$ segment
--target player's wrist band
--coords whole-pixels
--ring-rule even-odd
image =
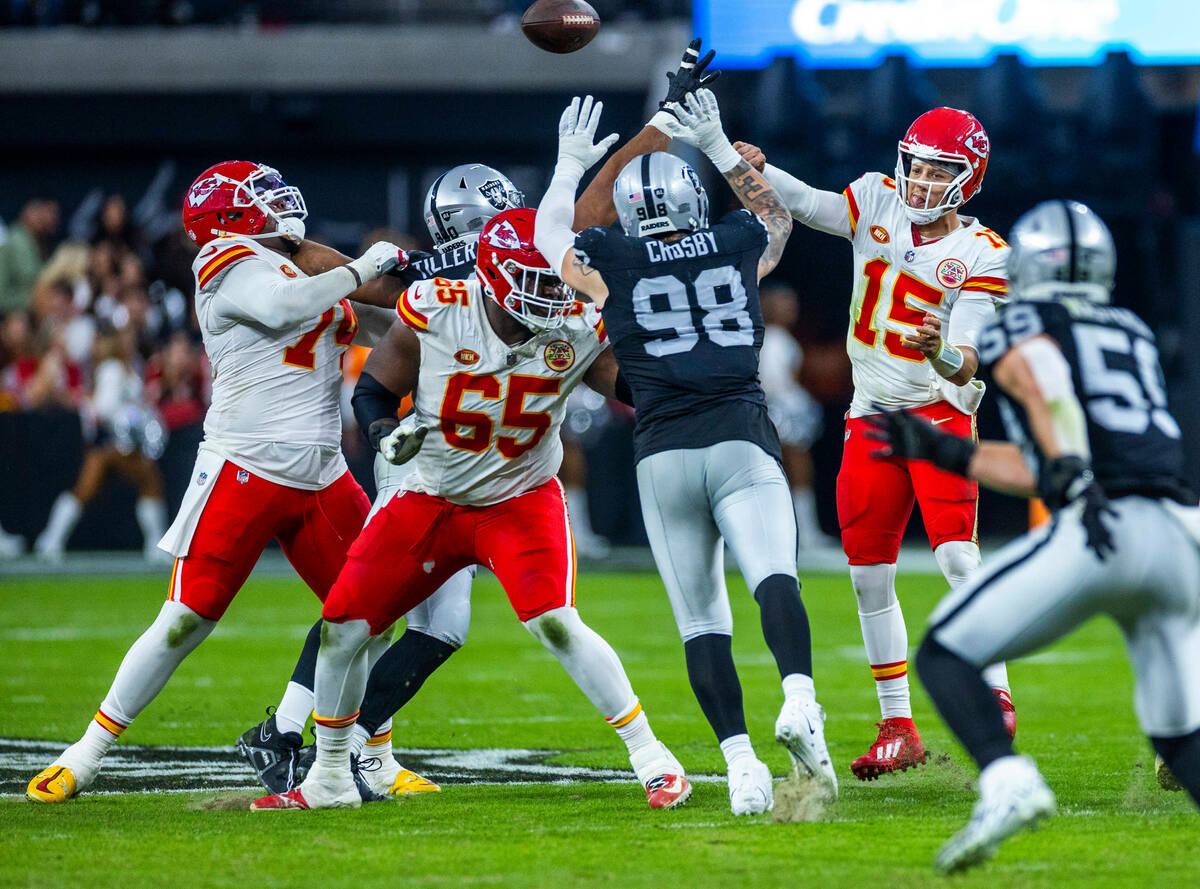
[[[952,345],[949,345],[943,338],[939,352],[935,357],[931,358],[930,362],[934,369],[941,377],[948,378],[954,376],[962,367],[964,363],[964,357],[961,351]]]
[[[729,172],[743,162],[743,158],[725,137],[721,144],[706,147],[705,152],[711,161],[722,174]]]
[[[350,271],[356,283],[356,289],[362,286],[363,282],[359,273],[352,264],[348,264],[343,267]]]

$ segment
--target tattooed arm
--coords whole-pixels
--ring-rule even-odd
[[[792,215],[781,200],[778,194],[748,162],[743,160],[734,167],[722,173],[744,207],[757,215],[767,229],[768,241],[758,264],[758,277],[760,281],[775,268],[779,261],[792,228]]]

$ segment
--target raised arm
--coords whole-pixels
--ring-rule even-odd
[[[352,259],[333,248],[305,239],[292,257],[292,262],[308,275],[313,276],[327,272],[350,263]],[[399,278],[392,275],[382,275],[370,281],[366,281],[348,295],[352,301],[389,310],[394,308],[397,298],[407,285]],[[408,263],[406,257],[396,264],[395,268],[402,268]]]
[[[827,233],[849,238],[853,237],[849,208],[844,194],[814,188],[783,170],[766,163],[765,155],[756,145],[740,142],[733,143],[734,149],[774,187],[794,219],[810,227]]]
[[[703,89],[688,95],[675,112],[682,128],[677,137],[701,149],[723,175],[742,204],[761,219],[768,231],[768,243],[758,263],[758,279],[762,279],[777,265],[792,228],[791,214],[771,185],[734,148],[723,131],[716,98],[710,90]]]

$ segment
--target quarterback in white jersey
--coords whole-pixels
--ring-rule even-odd
[[[323,600],[368,511],[370,503],[348,472],[340,451],[339,387],[341,354],[357,333],[356,317],[345,298],[404,259],[396,246],[377,242],[361,258],[310,278],[295,265],[289,245],[303,243],[306,211],[299,189],[285,185],[274,169],[242,160],[212,166],[193,183],[184,200],[183,225],[202,249],[194,264],[197,314],[214,371],[213,398],[192,479],[178,515],[159,546],[175,556],[167,600],[157,618],[128,651],[107,695],[82,738],[29,783],[29,799],[62,803],[93,782],[105,753],[134,718],[152,701],[184,658],[208,636],[272,538],[277,539],[302,578]]]
[[[366,684],[366,656],[372,642],[462,568],[481,563],[493,570],[526,628],[551,651],[626,744],[634,770],[653,808],[669,808],[685,802],[692,790],[678,762],[656,738],[615,652],[581,620],[574,604],[575,556],[563,489],[554,474],[562,457],[558,434],[569,390],[581,380],[608,396],[619,392],[617,368],[598,312],[577,302],[533,244],[535,210],[513,209],[490,218],[479,236],[475,281],[436,280],[414,283],[397,302],[400,319],[368,359],[355,398],[356,417],[385,457],[397,463],[412,450],[411,439],[426,436],[402,491],[372,516],[350,551],[322,612],[326,625],[315,672],[317,759],[299,787],[258,800],[253,809],[309,809],[360,805],[351,770],[350,747]],[[400,396],[415,391],[415,414],[397,426],[395,415]]]
[[[978,491],[976,483],[937,469],[926,462],[874,456],[879,445],[866,435],[868,415],[883,409],[911,409],[946,431],[970,438],[984,386],[972,377],[978,365],[976,338],[1007,293],[1004,268],[1010,250],[999,235],[957,210],[980,189],[990,149],[985,131],[972,114],[940,107],[918,117],[900,142],[895,178],[867,172],[840,193],[821,191],[766,163],[757,147],[742,144],[739,150],[783,196],[795,218],[813,228],[850,239],[854,250],[855,273],[846,348],[853,368],[854,396],[847,417],[837,495],[839,520],[866,648],[883,715],[877,740],[850,768],[863,781],[925,762],[925,751],[912,718],[907,675],[907,632],[894,586],[898,551],[914,502],[918,502],[935,558],[952,587],[962,584],[980,560],[976,536]],[[1004,709],[1010,730],[1015,732],[1015,717],[1003,663],[985,673]]]

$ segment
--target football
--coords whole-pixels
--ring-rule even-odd
[[[521,20],[521,27],[524,34],[535,46],[552,53],[562,54],[574,52],[587,45],[599,33],[600,19],[594,8],[583,0],[537,0],[524,13]]]

